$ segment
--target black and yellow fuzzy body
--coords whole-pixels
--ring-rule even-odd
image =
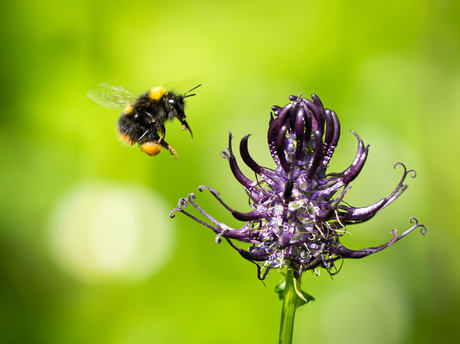
[[[172,121],[176,118],[180,121],[184,130],[188,130],[193,137],[191,130],[186,120],[184,109],[185,104],[184,98],[195,95],[187,93],[201,85],[196,86],[184,94],[178,94],[172,91],[168,91],[162,86],[156,87],[146,92],[137,98],[130,92],[118,86],[103,83],[99,85],[100,89],[92,90],[88,93],[88,97],[100,105],[111,108],[119,108],[123,104],[124,108],[117,124],[117,131],[120,141],[123,143],[131,145],[139,144],[142,151],[151,156],[159,154],[163,148],[168,149],[177,159],[177,153],[164,139],[166,132],[164,123],[169,120]]]
[[[192,132],[185,119],[184,106],[184,96],[168,90],[160,86],[154,88],[143,94],[132,104],[127,105],[118,121],[117,128],[120,141],[132,145],[139,143],[141,150],[147,154],[152,156],[156,155],[164,148],[168,149],[173,155],[177,155],[175,151],[164,139],[166,132],[164,124],[168,120],[172,121],[176,118],[180,120],[184,129]]]

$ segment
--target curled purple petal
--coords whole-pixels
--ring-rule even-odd
[[[221,154],[228,161],[233,175],[248,194],[250,211],[240,212],[227,205],[216,190],[200,185],[199,191],[207,190],[236,219],[245,223],[242,227],[234,229],[217,220],[196,204],[194,194],[179,200],[178,207],[171,211],[170,217],[174,217],[177,211],[214,231],[217,244],[223,239],[245,259],[257,265],[257,277],[263,281],[271,269],[289,267],[297,278],[305,271],[323,268],[333,275],[339,272],[342,267],[335,262],[350,258],[358,259],[377,253],[391,246],[419,227],[421,234],[426,235],[426,227],[418,223],[416,218],[410,218],[412,226],[401,234],[394,230],[389,241],[379,246],[355,250],[344,247],[340,240],[348,231],[347,226],[367,221],[398,198],[409,187],[405,182],[408,176],[415,177],[416,173],[401,163],[395,164],[403,166],[403,174],[396,187],[389,195],[366,207],[354,207],[343,200],[351,187],[350,183],[355,180],[363,168],[369,153],[369,145],[365,146],[359,135],[352,131],[359,142],[355,157],[349,167],[341,173],[325,173],[338,144],[341,128],[336,112],[324,108],[320,98],[313,94],[310,101],[300,96],[289,96],[290,103],[283,107],[273,106],[267,136],[269,150],[275,164],[275,168],[262,167],[252,158],[248,149],[248,135],[242,138],[239,149],[242,160],[255,173],[255,180],[251,180],[244,175],[238,165],[232,149],[232,135],[229,131],[228,147]],[[249,248],[240,248],[232,241],[237,241],[252,244]],[[198,217],[185,209],[189,207],[198,213]]]

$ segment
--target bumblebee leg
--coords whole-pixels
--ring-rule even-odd
[[[172,147],[172,146],[165,141],[163,140],[164,141],[160,141],[157,142],[164,148],[169,150],[172,156],[173,155],[175,159],[175,162],[177,162],[177,153]]]
[[[189,126],[185,119],[182,119],[180,120],[182,124],[182,129],[185,130],[189,131],[191,136],[191,139],[193,139],[193,134],[190,127]]]
[[[150,141],[146,141],[144,142],[139,144],[140,147],[142,152],[143,152],[150,156],[154,156],[158,155],[161,151],[162,150],[162,146],[161,145],[156,143],[157,142]]]
[[[147,129],[146,130],[139,138],[138,141],[139,147],[142,149],[140,150],[150,156],[155,156],[159,154],[163,148],[159,141],[161,140],[158,136],[155,130],[156,129],[152,127]]]
[[[161,130],[158,132],[160,132],[160,136],[159,143],[163,138],[164,140],[164,138],[166,134],[166,129],[164,125],[161,125]]]
[[[159,134],[159,138],[158,143],[159,143],[164,139],[166,132],[165,126],[163,125],[161,125],[157,122],[154,123],[155,129]]]
[[[137,141],[140,142],[143,137],[144,139],[145,135],[147,135],[150,131],[150,129],[147,129],[139,138]]]

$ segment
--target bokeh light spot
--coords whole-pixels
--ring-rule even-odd
[[[76,279],[90,283],[107,282],[139,282],[152,276],[164,266],[171,256],[172,246],[173,222],[169,221],[168,210],[162,197],[152,193],[144,186],[132,184],[125,185],[105,182],[88,182],[67,193],[53,211],[50,227],[50,240],[53,256],[60,267]]]

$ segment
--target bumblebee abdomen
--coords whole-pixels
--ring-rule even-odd
[[[145,133],[147,129],[145,126],[138,123],[134,119],[133,113],[128,115],[124,113],[120,116],[117,125],[117,131],[120,141],[126,144],[133,145],[137,143],[141,136]]]
[[[122,115],[131,116],[129,115],[134,115],[135,111],[135,110],[132,104],[128,104],[130,105],[127,105],[123,111]]]

